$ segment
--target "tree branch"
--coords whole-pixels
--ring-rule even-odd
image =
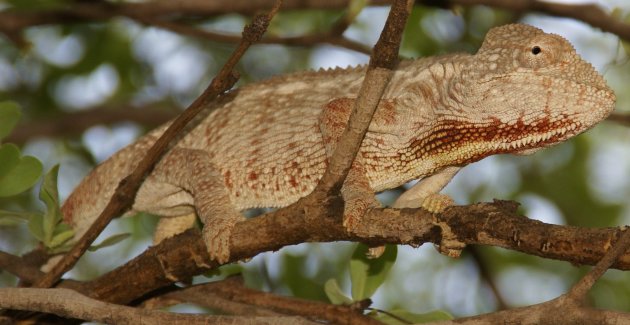
[[[610,121],[618,123],[625,126],[630,126],[630,114],[626,114],[615,112],[613,112],[607,119],[607,121]]]
[[[0,31],[13,40],[17,40],[19,35],[23,29],[33,26],[75,22],[86,22],[103,21],[118,16],[160,20],[165,23],[169,20],[185,16],[192,17],[203,17],[207,18],[225,14],[239,13],[245,15],[251,15],[272,6],[275,0],[259,0],[254,2],[247,0],[220,1],[196,0],[162,0],[157,1],[133,3],[127,2],[112,3],[100,1],[79,2],[62,9],[52,9],[36,11],[20,11],[9,9],[0,12]],[[617,35],[626,41],[630,41],[630,25],[615,19],[598,6],[591,4],[564,4],[532,0],[514,0],[510,1],[496,0],[446,0],[442,1],[424,0],[417,3],[444,8],[455,5],[471,6],[476,5],[484,5],[506,10],[519,12],[534,11],[554,16],[571,18],[582,21],[592,26]],[[331,0],[317,1],[287,0],[282,7],[286,10],[310,9],[341,10],[347,8],[349,0]],[[384,5],[392,2],[385,0],[371,1],[371,5]],[[292,40],[300,45],[304,45],[315,40],[302,41]],[[335,40],[341,42],[335,45],[345,46],[345,41]],[[289,45],[292,41],[277,39]],[[224,40],[232,42],[232,38]]]
[[[186,314],[179,314],[147,309],[136,308],[107,303],[90,298],[72,290],[60,288],[48,289],[26,288],[0,288],[0,305],[7,308],[50,313],[67,318],[74,318],[111,324],[157,324],[180,323],[205,325],[209,324],[224,324],[228,325],[245,322],[249,324],[304,324],[312,325],[312,322],[308,321],[301,317],[281,316],[213,316]]]
[[[57,115],[52,118],[49,117],[20,123],[6,139],[6,142],[22,144],[31,139],[39,137],[73,136],[80,134],[89,128],[101,124],[112,124],[125,121],[135,122],[149,128],[154,128],[176,117],[179,111],[173,107],[169,109],[165,109],[161,107],[139,107],[123,104],[115,107],[101,106],[76,112]]]
[[[192,296],[195,303],[201,301],[203,305],[211,307],[203,303],[208,301],[209,296],[211,300],[210,304],[214,303],[217,297],[235,303],[240,303],[247,306],[251,309],[255,307],[274,312],[279,315],[292,316],[300,316],[317,321],[336,324],[377,325],[381,323],[363,314],[363,310],[354,308],[353,306],[335,305],[318,301],[314,301],[291,297],[286,297],[256,290],[245,287],[241,277],[232,277],[222,281],[212,282],[197,285],[163,295],[159,299],[175,299],[184,302],[192,302],[188,299]]]
[[[288,245],[306,242],[361,241],[371,245],[394,244],[406,244],[417,246],[427,242],[439,243],[441,239],[440,228],[435,226],[436,221],[448,225],[458,240],[470,245],[491,245],[542,257],[564,260],[576,265],[597,263],[613,242],[618,240],[622,230],[615,228],[598,228],[594,229],[546,224],[520,215],[516,212],[517,204],[506,201],[496,201],[492,203],[482,203],[466,206],[454,206],[437,216],[420,209],[371,209],[365,217],[365,222],[359,225],[355,234],[348,234],[339,220],[324,215],[307,220],[279,210],[237,224],[232,234],[230,247],[232,262],[251,257],[265,251],[274,251]],[[198,230],[191,230],[177,236],[167,239],[157,246],[150,248],[128,263],[90,282],[80,283],[63,281],[59,287],[72,288],[93,298],[120,304],[126,304],[172,283],[175,278],[185,279],[208,271],[208,265],[216,265],[208,260],[205,246]],[[621,269],[630,269],[630,253],[625,253],[612,266]],[[533,312],[512,310],[514,319]],[[496,313],[477,317],[500,317]],[[625,317],[628,315],[612,313],[613,317]],[[474,317],[469,324],[479,324],[478,320]],[[10,306],[1,304],[4,309]]]
[[[563,260],[578,265],[597,263],[605,253],[611,242],[616,241],[621,231],[617,228],[599,228],[595,229],[552,225],[529,219],[516,213],[516,203],[502,201],[464,206],[455,206],[436,216],[421,209],[405,209],[401,210],[385,208],[373,209],[368,212],[354,234],[348,234],[339,219],[331,218],[325,214],[307,220],[298,213],[291,215],[283,209],[236,224],[230,242],[231,262],[253,257],[264,251],[275,251],[285,246],[308,242],[357,241],[375,246],[386,244],[404,244],[416,246],[429,242],[439,243],[441,239],[440,228],[435,225],[436,220],[449,226],[458,240],[470,245],[486,245],[500,247],[542,257]],[[197,230],[191,230],[180,235],[166,240],[158,246],[152,247],[126,264],[76,289],[95,298],[117,303],[125,304],[154,290],[172,284],[174,278],[183,279],[209,271],[208,266],[218,266],[209,261],[204,244]],[[626,253],[613,266],[619,269],[630,269],[630,254]],[[337,215],[338,211],[332,211],[330,215]]]

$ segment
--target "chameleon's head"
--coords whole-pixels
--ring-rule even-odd
[[[580,57],[568,41],[557,35],[545,33],[541,30],[527,25],[513,24],[490,29],[477,55],[472,56],[469,64],[463,67],[461,78],[454,80],[449,91],[451,99],[459,104],[452,112],[439,116],[442,132],[434,141],[457,139],[460,143],[454,146],[462,163],[474,161],[495,153],[512,153],[525,154],[563,141],[588,129],[609,115],[615,106],[615,94],[591,65]]]

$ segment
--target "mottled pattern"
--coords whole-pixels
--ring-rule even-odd
[[[563,141],[589,128],[607,116],[614,107],[615,96],[592,66],[580,58],[569,43],[562,38],[525,25],[509,25],[492,29],[476,55],[458,54],[402,62],[391,81],[363,143],[360,154],[365,175],[374,192],[398,186],[408,181],[437,173],[450,166],[461,166],[495,153],[525,153]],[[175,147],[194,151],[193,159],[185,151],[164,160],[139,191],[134,208],[168,216],[179,216],[199,211],[202,196],[191,192],[215,186],[221,187],[218,197],[227,192],[231,206],[238,210],[254,207],[276,207],[288,205],[311,192],[327,166],[327,153],[320,124],[323,109],[335,110],[355,98],[365,73],[364,68],[350,68],[293,74],[242,87],[215,103],[217,110],[200,117]],[[82,232],[103,208],[119,180],[129,173],[148,147],[166,127],[154,131],[110,158],[87,176],[63,206],[63,213]],[[343,127],[343,123],[324,126],[329,130]],[[204,177],[212,180],[200,183],[195,179]],[[457,172],[449,169],[449,177]],[[450,178],[445,178],[437,189]]]

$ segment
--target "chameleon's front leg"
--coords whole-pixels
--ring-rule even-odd
[[[374,196],[374,190],[370,187],[360,153],[355,159],[342,187],[341,192],[344,202],[344,208],[343,225],[348,232],[352,233],[369,207],[381,206]],[[326,149],[327,157],[331,157],[342,134],[348,122],[351,111],[354,104],[354,99],[346,98],[339,98],[331,101],[325,106],[319,119],[322,136]]]
[[[452,179],[461,168],[459,167],[447,167],[439,172],[423,179],[401,195],[394,203],[391,207],[398,208],[416,208],[421,207],[433,213],[439,213],[453,204],[453,200],[449,196],[439,193]],[[440,227],[442,236],[441,242],[436,247],[440,253],[452,257],[458,257],[465,246],[451,231],[450,227],[446,223],[441,223],[436,220],[436,225]]]
[[[219,169],[213,164],[205,151],[182,148],[174,148],[164,157],[156,167],[151,176],[156,180],[182,188],[192,195],[196,213],[204,224],[203,229],[203,236],[210,258],[222,264],[228,261],[230,256],[229,245],[230,237],[235,224],[244,219],[241,213],[235,209],[230,200],[228,192]],[[168,234],[156,234],[155,238],[162,237],[167,237],[181,231],[181,229],[170,229],[176,233]],[[186,216],[181,216],[176,219],[191,218]],[[160,222],[160,226],[169,222]],[[163,231],[164,226],[157,229]]]
[[[392,206],[394,208],[417,208],[421,207],[432,212],[440,212],[452,204],[452,199],[445,195],[439,193],[452,179],[461,168],[459,167],[447,167],[439,172],[424,178],[408,190],[399,196]]]

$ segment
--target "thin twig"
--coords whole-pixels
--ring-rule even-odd
[[[578,301],[582,301],[595,283],[623,254],[627,252],[630,247],[630,231],[626,228],[621,234],[619,239],[611,246],[611,248],[595,266],[570,289],[568,296]]]
[[[630,114],[625,114],[613,112],[609,117],[605,120],[615,122],[621,124],[621,125],[630,126]]]

